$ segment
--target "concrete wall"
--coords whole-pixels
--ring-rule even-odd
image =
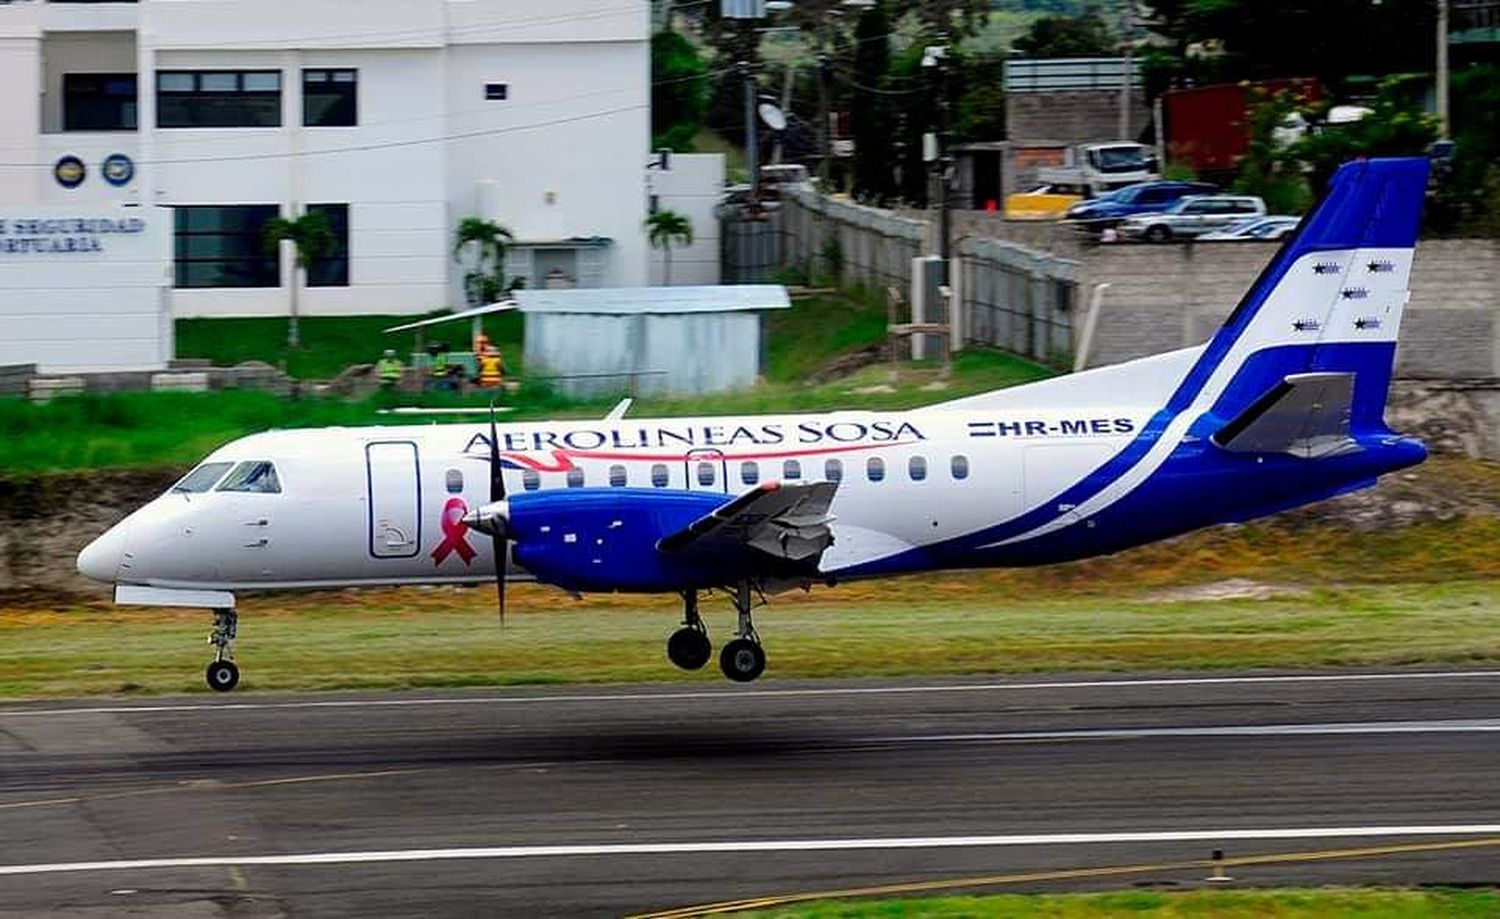
[[[163,272],[166,227],[160,215],[127,208],[87,210],[0,207],[0,365],[35,363],[41,373],[162,369],[172,357],[173,343]],[[111,220],[112,231],[100,233],[98,223],[78,223],[102,218]]]
[[[1200,243],[1177,246],[1120,245],[1091,247],[1082,254],[1082,283],[1085,296],[1099,283],[1109,283],[1089,365],[1113,363],[1205,341],[1216,330],[1275,251],[1275,246],[1251,243]],[[1500,240],[1427,240],[1419,245],[1412,276],[1412,297],[1403,322],[1397,360],[1397,375],[1408,378],[1445,379],[1500,377]]]
[[[1061,143],[1099,142],[1135,138],[1145,129],[1149,120],[1149,112],[1142,92],[1138,90],[1132,94],[1130,118],[1130,138],[1118,138],[1120,92],[1116,90],[1076,90],[1043,92],[1013,92],[1006,95],[1006,128],[1009,139],[1019,141],[1053,141]]]
[[[667,170],[649,170],[647,174],[648,192],[655,196],[658,208],[675,211],[687,217],[692,225],[694,241],[689,247],[674,246],[672,252],[672,285],[712,285],[720,283],[720,223],[715,211],[722,194],[725,180],[725,159],[723,154],[672,154]],[[664,285],[665,258],[662,250],[652,249],[650,285]]]

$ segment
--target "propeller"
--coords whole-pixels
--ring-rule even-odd
[[[481,507],[471,509],[463,518],[465,524],[472,529],[490,535],[494,551],[499,619],[503,628],[506,616],[506,575],[510,544],[509,511],[498,442],[498,434],[494,402],[490,406],[489,433],[489,502]]]

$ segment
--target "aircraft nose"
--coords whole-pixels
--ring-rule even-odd
[[[124,554],[126,539],[125,528],[123,524],[111,528],[86,546],[79,554],[76,561],[77,570],[84,576],[93,580],[114,584]]]

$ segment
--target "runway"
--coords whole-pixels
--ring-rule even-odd
[[[1138,885],[1192,887],[1205,883],[1210,852],[1223,849],[1235,884],[1500,882],[1500,671],[1394,673],[1097,676],[1070,674],[1001,679],[722,683],[405,693],[206,696],[0,705],[0,914],[54,912],[66,915],[240,916],[698,915],[695,905],[854,889],[1063,890]]]

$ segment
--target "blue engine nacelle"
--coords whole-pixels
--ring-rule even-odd
[[[659,489],[621,488],[580,488],[516,494],[509,498],[508,534],[514,542],[513,559],[539,580],[575,591],[671,592],[722,585],[726,580],[724,570],[696,559],[659,552],[657,542],[731,500],[726,494]]]

